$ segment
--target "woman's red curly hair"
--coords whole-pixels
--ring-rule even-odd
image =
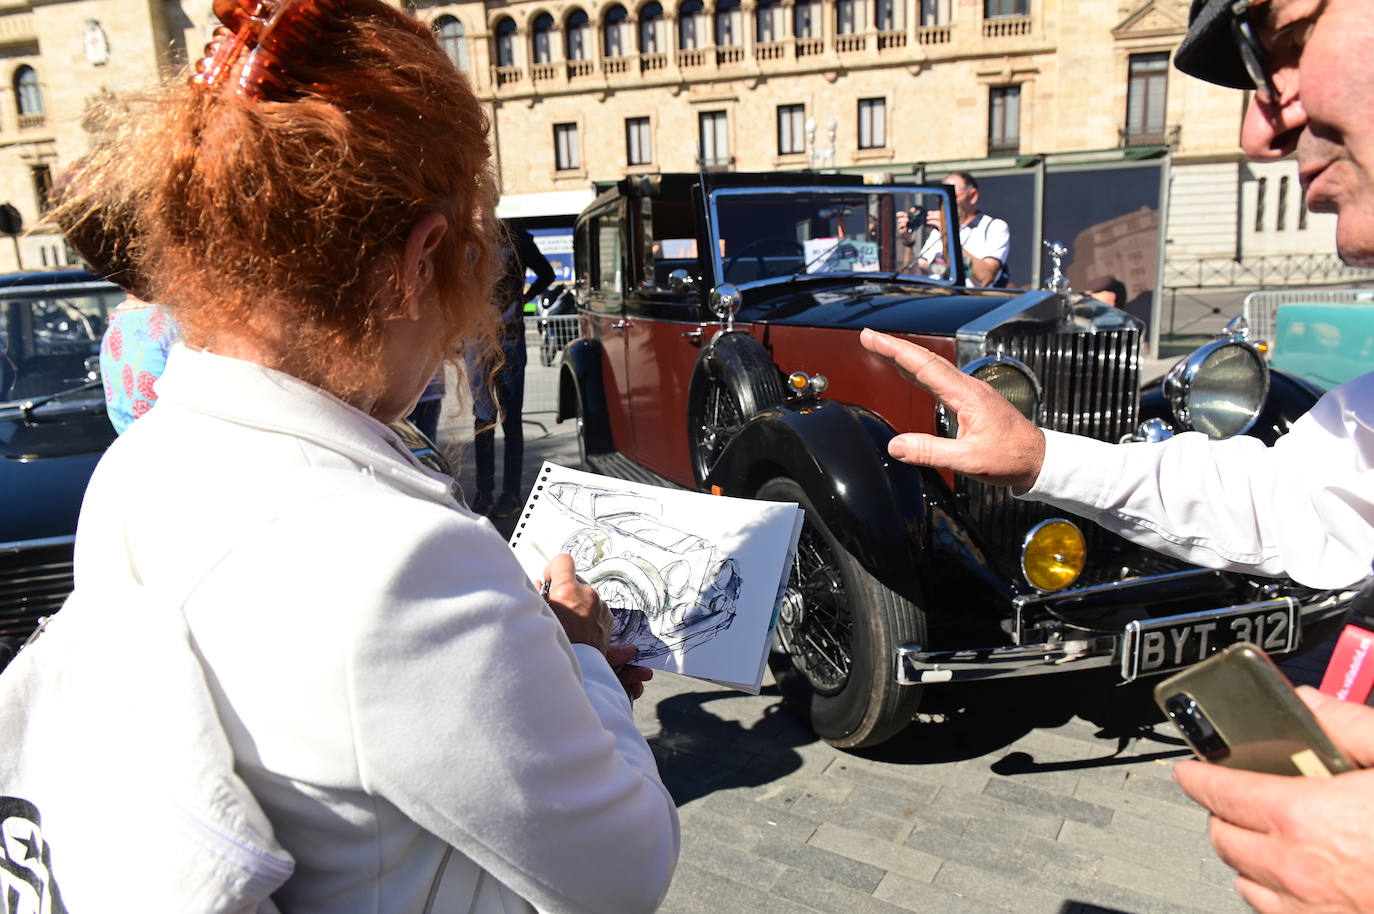
[[[406,238],[421,217],[436,210],[448,218],[447,232],[433,258],[446,328],[434,345],[453,357],[461,344],[489,353],[500,326],[489,300],[497,240],[487,119],[469,85],[440,49],[426,25],[378,0],[349,0],[341,22],[290,65],[284,77],[291,91],[272,100],[252,100],[236,93],[237,80],[226,80],[207,92],[182,80],[137,131],[123,160],[146,175],[138,214],[143,232],[143,265],[154,300],[171,304],[186,342],[214,350],[218,341],[245,335],[279,367],[367,410],[385,384],[380,358],[382,327],[403,303],[400,257]]]

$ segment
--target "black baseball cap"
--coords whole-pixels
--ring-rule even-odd
[[[1180,71],[1214,84],[1237,89],[1253,89],[1255,84],[1248,74],[1233,36],[1231,7],[1235,0],[1192,0],[1189,17],[1189,30],[1174,55],[1174,64]]]

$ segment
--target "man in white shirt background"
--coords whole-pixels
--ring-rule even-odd
[[[893,458],[953,470],[1086,515],[1141,542],[1213,567],[1247,567],[1319,587],[1346,587],[1369,573],[1374,551],[1374,372],[1335,388],[1270,449],[1245,436],[1215,442],[1189,432],[1161,444],[1111,444],[1038,429],[987,386],[916,344],[866,330],[861,341],[872,351],[890,359],[958,416],[958,439],[901,433],[888,444]],[[1374,14],[1365,0],[1192,0],[1189,32],[1174,57],[1179,69],[1207,81],[1253,92],[1244,116],[1240,145],[1256,162],[1296,155],[1309,210],[1338,213],[1336,249],[1351,266],[1374,266]],[[1189,796],[1213,812],[1209,834],[1220,858],[1237,871],[1236,890],[1260,912],[1374,912],[1374,710],[1306,690],[1304,696],[1334,740],[1363,769],[1329,778],[1290,778],[1229,769],[1195,761],[1179,762],[1174,775]]]
[[[975,178],[967,171],[956,171],[946,177],[944,183],[953,185],[959,224],[959,251],[964,260],[967,286],[976,287],[1005,286],[1007,282],[1006,264],[1010,246],[1010,228],[1004,220],[987,215],[979,210],[980,192]],[[945,263],[944,230],[945,213],[941,210],[933,210],[926,213],[926,223],[931,230],[921,247],[916,260],[916,268],[921,273],[941,277],[949,275],[949,266]],[[915,248],[917,226],[911,225],[907,212],[898,212],[898,235],[908,247]]]

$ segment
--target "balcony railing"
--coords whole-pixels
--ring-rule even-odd
[[[668,58],[666,54],[662,53],[650,53],[648,54],[641,54],[639,58],[641,74],[642,73],[666,69],[668,62]]]
[[[494,68],[494,82],[499,87],[508,85],[520,82],[523,77],[523,68],[516,66],[498,66]]]
[[[783,59],[786,55],[786,42],[767,42],[754,45],[754,55],[757,60],[774,60]]]
[[[707,51],[703,49],[679,49],[677,53],[677,60],[679,68],[695,68],[705,66],[707,59]]]
[[[1031,34],[1031,17],[1001,17],[985,20],[983,24],[983,34],[985,38],[1003,38],[1024,36]]]
[[[905,31],[895,30],[884,30],[878,32],[876,38],[879,52],[904,48],[907,44],[907,35]]]
[[[608,57],[603,59],[602,63],[603,69],[606,74],[620,74],[628,72],[630,63],[630,57]]]
[[[923,26],[917,31],[917,42],[922,45],[941,45],[950,43],[952,30],[950,24]]]
[[[835,36],[835,47],[837,52],[842,53],[855,53],[862,52],[866,46],[866,36],[861,34],[845,34]]]
[[[532,68],[532,79],[536,82],[557,80],[560,70],[558,65],[553,63],[537,63]]]
[[[1168,146],[1177,150],[1181,140],[1181,125],[1176,124],[1169,127],[1162,132],[1133,131],[1128,127],[1118,128],[1120,145],[1124,147],[1149,146]]]
[[[744,59],[744,50],[742,46],[729,46],[716,49],[717,66],[742,63]]]
[[[795,53],[798,58],[809,56],[819,55],[823,53],[824,49],[823,39],[818,37],[808,37],[806,38],[798,38],[795,42]]]
[[[566,66],[568,79],[573,80],[592,76],[594,72],[593,61],[584,59],[568,61]]]

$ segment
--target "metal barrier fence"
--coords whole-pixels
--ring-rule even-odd
[[[1276,326],[1276,312],[1282,304],[1297,303],[1344,304],[1374,304],[1374,289],[1295,289],[1291,290],[1268,290],[1252,292],[1242,302],[1242,312],[1249,325],[1252,339],[1269,341],[1273,345]]]
[[[549,317],[529,316],[525,318],[525,341],[527,356],[523,417],[541,414],[556,414],[558,399],[558,360],[562,349],[578,336],[578,319],[575,314]],[[538,418],[526,418],[533,424],[538,425],[547,432],[547,427]]]

